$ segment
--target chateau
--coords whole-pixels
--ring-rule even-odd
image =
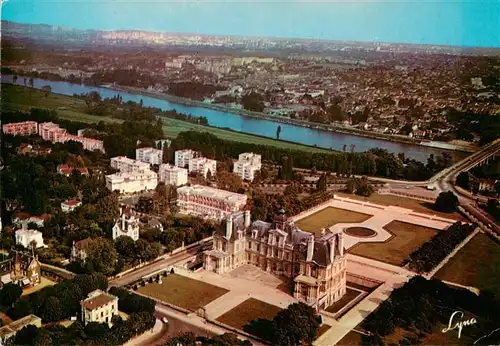
[[[268,272],[289,277],[294,279],[294,297],[318,309],[328,307],[343,297],[346,292],[346,260],[342,233],[333,233],[328,231],[319,238],[312,234],[301,230],[292,222],[288,221],[282,209],[275,218],[273,223],[258,221],[251,222],[250,211],[241,211],[230,214],[226,219],[224,231],[215,232],[213,240],[213,248],[203,253],[203,266],[205,270],[213,271],[220,274],[226,273],[244,264],[251,264],[259,267]]]

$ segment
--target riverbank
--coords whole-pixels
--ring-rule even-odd
[[[420,139],[416,139],[400,135],[393,135],[378,133],[340,125],[329,125],[310,122],[305,120],[295,119],[291,119],[287,117],[270,115],[265,113],[232,108],[224,105],[207,103],[154,91],[150,91],[139,88],[125,86],[109,85],[102,86],[108,89],[138,94],[145,96],[163,99],[170,102],[188,106],[200,107],[214,110],[230,114],[232,113],[244,116],[271,121],[279,123],[289,124],[314,129],[318,129],[350,135],[399,143],[429,147],[445,150],[467,152],[472,153],[476,151],[476,147],[470,144],[458,144]]]
[[[85,102],[81,99],[76,97],[53,92],[47,98],[44,92],[37,89],[33,90],[27,87],[12,84],[2,83],[1,93],[2,107],[5,110],[20,111],[28,111],[33,107],[53,110],[57,112],[59,117],[64,119],[88,123],[96,123],[103,121],[110,123],[120,123],[125,120],[104,116],[90,115],[85,112],[86,106]],[[284,149],[297,150],[309,153],[325,153],[332,152],[331,150],[309,145],[283,140],[278,140],[254,134],[241,132],[230,129],[223,129],[216,127],[196,124],[182,120],[165,117],[161,117],[164,124],[163,130],[166,137],[171,138],[175,138],[180,132],[191,131],[208,132],[216,136],[220,139],[244,143],[248,143],[279,147]]]

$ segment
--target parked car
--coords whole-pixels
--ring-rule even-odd
[[[165,317],[163,317],[162,320],[163,323],[168,324],[168,319]]]

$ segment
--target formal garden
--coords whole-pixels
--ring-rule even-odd
[[[372,215],[365,214],[344,209],[328,207],[297,221],[296,224],[301,230],[312,233],[320,237],[322,228],[328,228],[339,223],[360,223],[365,221],[372,217]]]
[[[382,227],[393,235],[391,238],[384,242],[368,243],[358,243],[348,250],[349,253],[369,258],[398,266],[402,265],[404,260],[413,252],[439,232],[438,230],[431,228],[395,220]]]

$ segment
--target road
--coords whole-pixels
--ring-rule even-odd
[[[123,286],[131,283],[135,281],[140,279],[145,276],[160,270],[164,268],[177,262],[181,261],[190,257],[197,253],[200,249],[202,245],[198,245],[187,250],[160,260],[131,272],[124,275],[118,278],[112,279],[110,282],[110,286]]]

